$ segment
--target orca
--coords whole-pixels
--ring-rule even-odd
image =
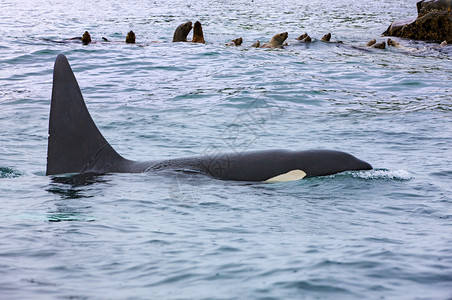
[[[254,151],[239,153],[227,153],[215,155],[172,159],[160,161],[133,161],[125,158],[118,154],[102,135],[92,119],[84,101],[80,88],[67,59],[64,55],[60,54],[55,60],[50,112],[46,175],[59,175],[71,173],[83,174],[136,173],[166,170],[193,172],[200,173],[221,180],[276,182],[297,180],[307,177],[330,175],[345,171],[369,170],[373,169],[371,165],[345,152],[329,150],[314,150],[300,151],[278,150]]]

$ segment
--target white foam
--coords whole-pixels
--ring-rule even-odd
[[[379,169],[375,169],[373,170],[365,171],[353,172],[352,171],[351,176],[355,178],[370,179],[379,179],[400,180],[410,180],[414,178],[408,171],[402,170],[393,170]]]

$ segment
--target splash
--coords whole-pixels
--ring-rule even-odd
[[[345,172],[350,174],[353,178],[357,178],[369,180],[381,180],[379,179],[388,180],[392,180],[405,181],[410,180],[414,178],[408,171],[402,170],[396,170],[378,169],[374,169],[372,170],[367,171],[349,172]]]
[[[347,171],[337,174],[322,177],[323,180],[327,178],[331,179],[346,178],[353,178],[367,180],[389,180],[402,181],[406,181],[410,180],[414,178],[408,171],[402,170],[373,169],[372,170],[354,171]]]
[[[0,167],[0,178],[14,178],[18,177],[22,175],[22,172],[6,167]]]

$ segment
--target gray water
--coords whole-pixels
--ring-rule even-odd
[[[452,298],[452,51],[450,46],[440,49],[429,43],[399,40],[404,45],[418,49],[409,53],[395,49],[363,51],[350,46],[363,47],[371,38],[379,38],[391,21],[416,16],[415,1],[258,1],[61,1],[0,1],[0,231],[0,299],[258,299],[323,298],[448,299]],[[200,175],[178,173],[112,174],[80,180],[45,176],[48,121],[54,60],[59,53],[68,56],[92,116],[104,136],[121,155],[133,160],[152,160],[217,153],[278,148],[300,150],[320,148],[346,151],[372,164],[375,169],[276,184],[219,181]],[[256,40],[265,41],[280,32],[289,31],[289,41],[307,31],[316,42],[273,50],[248,48]],[[171,43],[173,31],[181,23],[198,20],[202,23],[207,44]],[[87,45],[51,42],[81,35],[87,29],[97,43]],[[121,42],[130,29],[137,33],[137,45],[100,42],[102,37]],[[328,32],[345,44],[323,43],[318,40]],[[244,47],[225,47],[225,42],[238,37],[244,38]]]

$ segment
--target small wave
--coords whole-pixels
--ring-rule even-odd
[[[41,286],[57,286],[57,284],[51,282],[38,279],[35,279],[31,278],[29,279],[22,279],[22,281],[24,281],[34,285]]]
[[[452,176],[452,171],[448,170],[443,170],[445,171],[440,171],[431,173],[431,175],[441,177],[448,177]]]
[[[302,280],[297,280],[299,281],[295,281],[277,282],[273,285],[278,286],[282,286],[286,288],[294,288],[307,292],[313,292],[334,293],[346,293],[350,292],[347,289],[337,286],[330,284],[315,284],[311,282]]]
[[[73,221],[80,222],[93,222],[96,220],[92,217],[83,215],[77,212],[70,212],[66,213],[56,212],[49,212],[47,215],[47,220],[50,222],[69,222]]]
[[[0,167],[0,178],[14,178],[18,177],[22,175],[22,172],[6,167]]]

